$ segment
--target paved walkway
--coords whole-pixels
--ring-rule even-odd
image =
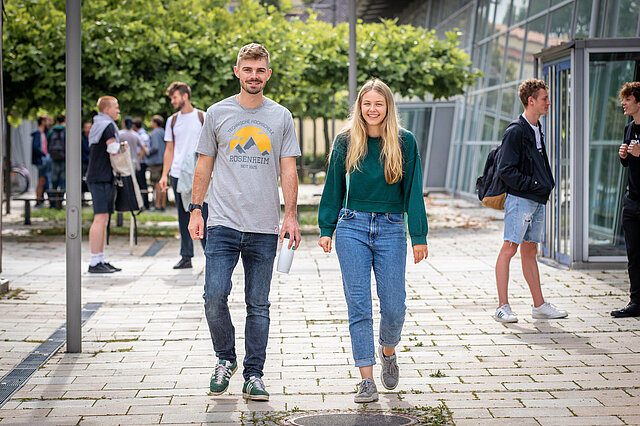
[[[272,397],[268,403],[246,402],[241,398],[242,375],[233,376],[229,392],[221,397],[208,396],[209,377],[215,360],[202,306],[203,256],[198,246],[193,270],[175,271],[171,267],[178,259],[178,240],[171,240],[155,257],[140,256],[155,240],[143,237],[132,256],[128,254],[128,240],[119,237],[107,250],[111,261],[124,270],[111,276],[92,276],[83,272],[83,301],[104,303],[83,328],[83,353],[71,354],[59,350],[0,410],[0,424],[136,424],[247,423],[248,413],[264,411],[356,409],[352,399],[358,374],[351,358],[346,309],[336,256],[322,254],[315,236],[307,236],[296,255],[291,275],[274,274],[271,295],[271,330],[264,378]],[[407,318],[398,354],[403,379],[395,392],[381,392],[380,401],[368,406],[373,409],[447,404],[457,424],[504,424],[537,425],[574,424],[640,424],[640,319],[612,319],[607,312],[626,303],[628,279],[624,270],[590,271],[566,270],[540,265],[546,299],[571,313],[567,320],[540,321],[531,319],[530,298],[516,257],[512,263],[511,304],[521,321],[513,325],[497,324],[491,317],[497,301],[492,268],[501,242],[501,215],[462,200],[434,194],[428,202],[430,218],[429,259],[416,266],[407,258]],[[11,292],[0,300],[0,376],[6,373],[65,321],[65,288],[64,239],[50,238],[40,241],[4,238],[2,275],[10,280]],[[241,266],[236,269],[230,303],[236,328],[238,357],[242,360],[244,311]]]

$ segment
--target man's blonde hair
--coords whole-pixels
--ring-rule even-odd
[[[112,104],[117,102],[116,98],[112,96],[104,96],[100,97],[97,103],[97,105],[99,112],[103,112]]]
[[[270,60],[270,55],[266,48],[260,44],[256,43],[251,43],[242,47],[239,52],[237,58],[236,66],[239,66],[241,60],[248,59],[260,59],[264,58],[267,62],[267,68],[269,68]]]
[[[548,86],[544,81],[537,79],[529,79],[521,83],[518,89],[518,94],[521,101],[524,107],[526,108],[528,104],[528,99],[530,96],[537,100],[538,92],[539,90],[543,89],[548,91]]]

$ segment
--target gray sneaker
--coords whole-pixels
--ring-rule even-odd
[[[378,400],[378,395],[377,388],[374,382],[369,378],[367,378],[362,380],[358,386],[358,390],[354,398],[354,402],[359,403],[367,403],[374,402]]]
[[[382,346],[379,346],[378,354],[381,361],[381,381],[383,385],[386,389],[391,390],[397,387],[399,380],[399,368],[397,362],[397,355],[395,354],[389,357],[384,355]]]

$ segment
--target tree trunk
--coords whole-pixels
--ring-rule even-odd
[[[326,167],[328,163],[326,160],[328,157],[330,153],[331,147],[331,141],[329,135],[328,123],[328,119],[325,117],[323,117],[323,128],[324,134],[325,150],[325,161],[323,165],[326,169]]]
[[[301,153],[299,167],[300,172],[299,179],[301,181],[304,174],[304,126],[303,119],[299,117],[299,123],[300,149]]]

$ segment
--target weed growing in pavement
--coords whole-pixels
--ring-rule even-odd
[[[441,371],[442,370],[438,370],[434,373],[429,374],[430,377],[446,377],[446,374]]]

